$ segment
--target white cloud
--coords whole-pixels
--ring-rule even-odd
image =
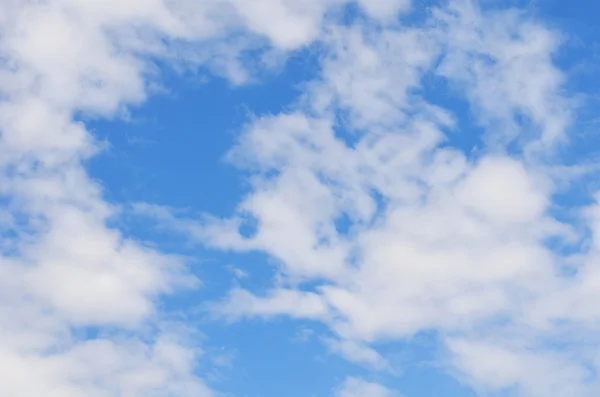
[[[287,315],[324,321],[335,335],[329,346],[350,360],[385,368],[385,358],[368,344],[381,338],[402,339],[424,330],[435,330],[446,338],[454,371],[476,388],[495,390],[516,386],[524,396],[591,396],[597,394],[597,383],[587,381],[586,365],[597,369],[597,360],[581,354],[567,356],[546,344],[573,343],[577,335],[597,331],[597,222],[591,217],[591,249],[582,253],[580,273],[569,279],[559,276],[555,266],[565,259],[549,250],[544,241],[569,229],[549,216],[553,190],[552,175],[540,160],[565,133],[572,114],[569,101],[560,90],[565,76],[551,61],[560,40],[555,33],[516,12],[482,12],[470,1],[453,1],[422,27],[403,27],[391,23],[388,16],[409,8],[407,1],[359,2],[372,20],[361,26],[338,26],[325,15],[343,4],[342,0],[293,2],[284,0],[68,1],[27,2],[14,0],[0,3],[0,120],[1,194],[9,201],[2,225],[15,235],[0,260],[0,323],[4,329],[0,347],[0,394],[15,396],[207,396],[211,393],[194,374],[194,361],[200,352],[177,332],[158,331],[150,339],[142,332],[145,326],[161,330],[154,299],[192,281],[179,260],[126,238],[107,224],[118,212],[103,200],[101,188],[87,177],[81,161],[101,149],[83,125],[73,120],[78,114],[113,116],[128,105],[142,102],[148,94],[148,80],[157,71],[147,57],[161,57],[172,63],[213,66],[239,84],[249,76],[237,58],[246,49],[269,45],[277,52],[286,52],[318,40],[325,45],[322,76],[310,85],[294,112],[261,118],[249,125],[230,157],[239,164],[259,170],[252,193],[240,204],[240,217],[198,225],[153,208],[155,213],[213,247],[241,251],[260,250],[277,259],[282,282],[263,298],[235,289],[220,310],[231,317]],[[462,152],[442,146],[447,128],[457,128],[449,112],[426,102],[420,91],[424,74],[433,73],[463,91],[486,134],[488,145],[477,161],[471,161]],[[384,387],[350,378],[338,396],[390,396]],[[77,332],[93,326],[118,328],[120,337],[103,335],[91,340],[78,339]],[[257,219],[257,234],[246,238],[236,230],[245,215]],[[494,347],[483,336],[496,334],[499,321],[513,334],[513,339],[498,338]],[[349,233],[338,233],[335,222],[345,214],[353,225]],[[528,156],[510,157],[505,148],[515,142]],[[308,280],[321,284],[310,293],[294,287]],[[354,134],[351,146],[337,135],[340,127]],[[274,178],[259,173],[276,170]]]
[[[351,362],[375,368],[380,370],[385,369],[389,369],[389,363],[374,349],[363,343],[350,340],[345,340],[327,339],[326,342],[329,350],[343,357],[347,360]]]
[[[541,25],[519,10],[498,11],[483,15],[473,0],[452,1],[448,10],[437,14],[441,22],[449,25],[440,32],[446,36],[447,53],[437,70],[468,97],[479,120],[488,130],[488,141],[491,146],[505,145],[517,139],[524,143],[529,142],[534,146],[524,149],[533,150],[544,150],[565,138],[565,130],[571,118],[571,105],[561,89],[565,76],[553,64],[553,57],[560,44],[561,36]],[[519,127],[518,116],[528,119],[532,127],[524,129]]]
[[[82,123],[75,120],[80,116],[117,117],[127,106],[145,101],[157,69],[150,59],[159,58],[178,67],[202,65],[217,70],[239,84],[249,77],[238,56],[249,47],[270,46],[272,51],[285,52],[310,43],[319,35],[327,9],[341,2],[327,1],[294,2],[279,0],[252,2],[242,0],[176,1],[106,0],[80,1],[69,0],[29,1],[11,0],[0,2],[0,192],[5,207],[2,214],[3,251],[0,260],[0,324],[3,332],[0,347],[0,394],[14,397],[40,395],[61,397],[160,396],[208,396],[212,394],[194,374],[194,363],[201,351],[178,331],[165,331],[163,316],[157,312],[156,301],[162,294],[195,284],[180,258],[169,256],[121,234],[108,224],[118,215],[118,210],[104,201],[101,187],[87,176],[82,161],[102,149]],[[310,301],[298,313],[303,316],[321,310]],[[81,339],[80,334],[99,328],[99,336]],[[290,306],[303,300],[289,291]],[[278,16],[265,24],[265,16]]]
[[[269,316],[286,315],[299,318],[311,318],[318,319],[327,316],[327,308],[321,297],[314,293],[280,289],[273,292],[270,296],[263,298],[257,297],[244,290],[237,289],[231,291],[226,304],[215,307],[215,313],[221,315],[225,315],[234,319],[251,313],[255,315],[269,317]]]
[[[572,352],[557,352],[546,349],[536,350],[529,347],[508,345],[501,338],[485,341],[470,341],[454,340],[449,343],[449,347],[454,354],[453,363],[466,376],[465,381],[483,393],[496,390],[507,390],[512,387],[518,387],[523,395],[540,397],[550,395],[562,396],[577,395],[585,396],[593,394],[593,390],[597,390],[597,381],[592,381],[592,375],[589,368],[573,359]]]
[[[167,396],[171,395],[194,396],[211,396],[211,392],[189,373],[193,366],[194,354],[177,342],[164,339],[149,345],[136,340],[130,341],[99,340],[80,342],[60,354],[36,355],[16,353],[3,347],[0,354],[0,365],[6,372],[0,385],[0,391],[3,395],[18,396],[30,396],[40,394],[56,397],[99,396]]]
[[[526,223],[539,219],[548,208],[548,200],[542,186],[536,186],[535,177],[518,162],[505,157],[487,157],[472,170],[468,174],[464,181],[457,186],[456,194],[460,203],[477,214],[488,219],[492,222],[522,222]]]
[[[385,356],[369,345],[376,340],[403,340],[423,331],[435,331],[449,350],[448,363],[459,379],[485,391],[511,390],[522,396],[593,396],[599,391],[596,381],[589,381],[586,368],[597,368],[597,346],[588,354],[580,347],[567,355],[559,346],[577,345],[578,335],[591,335],[599,328],[594,303],[597,297],[595,217],[591,217],[593,246],[579,254],[580,269],[575,276],[563,277],[557,269],[573,260],[553,251],[546,242],[552,237],[573,239],[574,228],[552,218],[553,196],[560,187],[555,178],[554,145],[567,137],[573,107],[561,88],[566,76],[551,61],[560,40],[557,34],[518,11],[482,11],[472,1],[452,1],[449,7],[433,12],[430,22],[421,27],[333,26],[326,30],[322,75],[307,86],[294,111],[255,119],[246,129],[229,157],[239,166],[255,170],[254,189],[240,204],[239,213],[231,219],[194,223],[194,237],[216,248],[241,251],[260,250],[276,258],[280,277],[271,294],[260,298],[239,289],[221,305],[224,313],[241,317],[287,315],[322,320],[336,336],[328,346],[351,361],[372,365],[385,362]],[[448,111],[427,103],[422,91],[424,74],[433,74],[464,94],[485,135],[485,147],[473,157],[446,145],[446,130],[459,128]],[[257,221],[256,234],[242,237],[237,228],[248,215]],[[338,231],[335,224],[343,215],[352,224],[348,233]],[[311,293],[302,292],[302,281],[312,281]],[[349,131],[347,141],[338,131]]]
[[[368,15],[376,19],[384,21],[390,21],[394,22],[397,18],[399,12],[407,11],[411,5],[411,0],[383,0],[379,1],[359,0],[358,2]]]
[[[368,382],[359,378],[347,378],[336,393],[336,397],[391,397],[397,395],[384,387],[376,383]]]
[[[410,90],[418,87],[419,78],[431,65],[439,54],[440,47],[432,33],[422,29],[391,29],[376,33],[364,26],[357,26],[332,28],[327,41],[329,52],[323,63],[323,80],[310,97],[311,106],[320,110],[324,103],[330,106],[335,105],[345,110],[350,110],[349,116],[355,127],[372,129],[380,123],[387,127],[403,122],[405,117],[404,112],[411,104]]]

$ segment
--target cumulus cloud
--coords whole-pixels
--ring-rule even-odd
[[[47,395],[58,396],[212,395],[207,387],[192,374],[198,349],[185,341],[181,332],[163,330],[153,302],[160,294],[195,284],[179,258],[163,254],[123,235],[106,224],[116,215],[116,208],[103,201],[101,187],[87,176],[81,161],[101,149],[82,123],[74,120],[78,113],[109,116],[128,104],[141,102],[146,96],[146,75],[149,65],[136,53],[154,46],[152,42],[126,35],[122,44],[112,36],[111,29],[138,27],[178,37],[181,24],[162,2],[35,2],[7,1],[0,4],[0,47],[1,67],[0,140],[2,192],[6,221],[2,225],[2,234],[6,239],[0,262],[1,283],[0,321],[2,325],[0,394],[15,396]],[[81,337],[95,329],[112,329],[115,336]]]
[[[118,207],[105,202],[100,185],[89,178],[82,162],[103,149],[80,119],[120,116],[128,106],[142,103],[148,95],[159,68],[152,61],[158,59],[176,67],[208,67],[239,84],[250,77],[238,59],[246,49],[264,48],[283,53],[313,42],[321,32],[322,22],[331,8],[342,5],[342,1],[309,1],[300,3],[284,0],[265,0],[250,2],[244,0],[174,1],[105,0],[81,1],[66,0],[32,1],[10,0],[0,2],[0,194],[2,198],[2,255],[0,259],[0,323],[3,337],[0,343],[0,394],[18,397],[36,395],[63,396],[208,396],[213,393],[194,375],[195,361],[201,350],[177,327],[167,327],[167,320],[157,309],[156,300],[163,294],[194,286],[197,281],[187,273],[182,259],[168,255],[124,235],[110,224],[119,214]],[[310,303],[299,314],[314,312]],[[292,304],[296,291],[289,292]]]
[[[561,36],[519,10],[485,10],[472,1],[454,1],[433,9],[423,25],[387,25],[384,18],[328,27],[321,38],[325,48],[320,75],[311,82],[292,110],[257,118],[246,127],[228,157],[234,164],[254,170],[253,189],[240,203],[239,213],[228,219],[208,219],[194,225],[194,237],[215,248],[244,252],[258,250],[275,257],[280,276],[269,294],[258,296],[237,289],[220,304],[225,315],[303,317],[324,322],[334,336],[328,345],[349,360],[385,368],[385,352],[378,352],[370,343],[385,340],[405,340],[421,332],[434,331],[447,355],[443,359],[450,372],[476,389],[487,392],[503,391],[525,396],[591,396],[597,394],[597,346],[580,341],[597,331],[596,295],[596,204],[586,210],[590,223],[581,235],[582,224],[566,224],[553,217],[554,197],[563,185],[555,179],[556,145],[567,140],[574,107],[562,86],[567,77],[553,62]],[[448,135],[462,132],[451,108],[444,108],[428,95],[425,84],[432,79],[442,82],[455,94],[467,100],[477,129],[482,130],[482,148],[473,154],[453,145]],[[591,236],[575,258],[556,251],[548,241],[582,241]],[[238,227],[250,216],[257,224],[255,234],[243,236]],[[563,275],[561,267],[576,262],[575,275]],[[377,15],[377,9],[365,6],[366,13]],[[342,230],[340,220],[349,224]]]
[[[180,259],[149,247],[109,226],[119,209],[103,200],[101,187],[88,176],[82,162],[102,149],[79,119],[114,116],[145,99],[158,69],[150,59],[160,59],[178,67],[209,67],[239,84],[251,77],[240,60],[245,50],[261,48],[283,54],[318,41],[322,45],[321,70],[291,110],[251,121],[228,156],[234,164],[254,170],[253,188],[230,219],[209,218],[201,223],[181,218],[158,206],[137,207],[214,248],[239,251],[263,251],[276,260],[280,276],[270,292],[261,296],[238,288],[212,309],[232,318],[283,315],[323,322],[330,328],[329,348],[355,362],[386,369],[386,356],[370,344],[380,340],[402,340],[424,331],[436,331],[446,353],[445,364],[461,380],[482,391],[516,390],[523,397],[597,395],[598,348],[594,338],[598,323],[598,204],[586,208],[587,226],[563,224],[552,216],[553,198],[559,187],[549,164],[556,144],[567,139],[573,108],[562,87],[566,77],[552,61],[561,36],[519,11],[482,10],[474,1],[454,0],[433,10],[422,25],[401,24],[393,17],[411,9],[408,0],[357,1],[365,17],[344,25],[335,16],[347,2],[340,0],[213,0],[29,1],[11,0],[0,3],[0,175],[2,251],[0,262],[1,394],[13,396],[209,396],[212,392],[194,374],[194,362],[202,352],[179,327],[168,327],[155,302],[161,295],[195,283]],[[484,148],[473,157],[451,144],[447,133],[462,128],[452,113],[426,95],[425,78],[439,79],[466,99],[483,134]],[[568,258],[549,247],[548,240],[566,238],[584,227],[591,238],[575,258]],[[338,392],[338,397],[393,395],[383,386],[349,378]],[[250,216],[257,222],[256,232],[249,236],[240,234],[239,225]],[[576,274],[566,276],[558,271],[565,262],[576,263]],[[347,231],[339,227],[340,218],[348,221]]]

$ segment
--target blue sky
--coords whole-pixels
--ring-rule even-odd
[[[0,328],[0,395],[68,397],[210,397],[355,397],[596,396],[600,390],[597,372],[600,365],[600,313],[595,303],[600,297],[600,221],[597,124],[600,30],[595,21],[600,6],[588,1],[364,0],[257,0],[95,1],[54,0],[41,4],[17,1],[0,3],[0,109],[1,193]]]

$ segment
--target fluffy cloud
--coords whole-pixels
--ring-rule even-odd
[[[201,352],[180,327],[168,327],[155,302],[162,294],[195,284],[181,260],[125,236],[109,224],[119,211],[103,200],[101,187],[87,176],[82,162],[102,149],[78,119],[95,116],[112,117],[147,98],[157,58],[180,67],[209,67],[239,84],[251,76],[239,60],[245,50],[260,48],[282,54],[317,41],[324,47],[320,76],[310,83],[291,112],[259,118],[248,125],[229,157],[234,164],[256,170],[253,189],[231,219],[213,219],[199,224],[177,218],[157,206],[143,208],[204,243],[219,249],[266,252],[278,261],[279,281],[265,297],[235,289],[217,309],[229,317],[286,315],[324,322],[332,332],[327,346],[352,361],[386,368],[385,356],[369,345],[377,340],[403,339],[423,331],[436,331],[448,355],[445,363],[460,379],[481,391],[516,390],[523,396],[593,396],[599,391],[593,372],[598,368],[598,344],[589,342],[598,329],[598,204],[587,209],[589,242],[576,258],[568,258],[549,247],[548,240],[573,236],[575,227],[552,218],[553,195],[559,187],[548,164],[555,144],[566,138],[573,109],[561,89],[566,76],[551,62],[561,37],[518,11],[481,11],[473,2],[457,0],[433,11],[423,26],[400,25],[392,16],[410,9],[409,1],[357,1],[368,18],[341,26],[334,16],[347,2],[340,0],[259,0],[92,1],[54,0],[42,2],[11,0],[0,3],[0,175],[2,251],[0,262],[0,367],[0,394],[14,396],[209,396],[212,392],[194,374],[194,362]],[[451,112],[428,98],[423,87],[426,77],[439,79],[466,98],[483,133],[484,148],[471,157],[448,143],[447,134],[461,129]],[[387,388],[350,378],[338,392],[338,396],[391,396]],[[256,234],[243,236],[237,229],[248,216],[257,222]],[[574,261],[577,274],[564,277],[558,269]]]
[[[82,163],[103,148],[78,119],[119,116],[130,105],[144,102],[158,69],[151,59],[160,59],[177,67],[211,67],[238,84],[250,76],[238,60],[245,49],[262,48],[283,53],[316,40],[328,11],[343,2],[314,0],[301,3],[283,0],[146,1],[134,0],[105,0],[81,1],[65,0],[33,1],[11,0],[0,2],[0,174],[2,253],[0,260],[0,321],[2,332],[0,344],[0,394],[14,396],[46,395],[60,397],[99,396],[208,396],[213,393],[194,375],[195,361],[200,351],[179,327],[169,327],[167,318],[157,310],[156,300],[163,294],[196,284],[179,258],[159,252],[109,226],[118,214],[118,208],[105,202],[100,185],[89,178]],[[301,315],[312,312],[310,303]]]
[[[590,302],[596,301],[596,204],[588,210],[592,240],[574,259],[558,252],[547,242],[585,240],[586,232],[572,239],[581,224],[563,224],[552,216],[554,196],[562,185],[555,178],[555,145],[566,139],[573,109],[561,86],[566,77],[552,62],[561,37],[519,11],[482,10],[472,1],[451,1],[448,6],[435,9],[424,26],[388,26],[382,21],[330,27],[323,35],[326,48],[320,76],[310,84],[292,111],[260,118],[249,124],[228,157],[237,165],[255,170],[253,191],[240,203],[238,215],[226,220],[213,219],[194,226],[194,237],[216,248],[242,251],[259,250],[275,258],[281,276],[268,295],[252,297],[251,292],[236,290],[220,307],[229,316],[288,316],[316,319],[326,323],[335,337],[328,341],[330,347],[350,360],[385,368],[385,354],[370,347],[370,342],[405,339],[425,331],[435,331],[447,354],[444,361],[457,377],[480,391],[506,391],[525,396],[593,396],[599,389],[589,368],[596,368],[598,348],[580,341],[597,330],[597,314]],[[443,109],[425,92],[425,79],[437,79],[468,101],[475,120],[483,132],[481,150],[471,154],[452,146],[447,134],[461,133],[451,109]],[[249,216],[258,224],[252,236],[240,234],[239,227]],[[576,261],[576,275],[565,275],[559,270]]]

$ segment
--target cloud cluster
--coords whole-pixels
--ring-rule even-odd
[[[325,48],[320,76],[309,84],[293,110],[259,118],[248,125],[228,158],[238,166],[254,170],[253,189],[239,205],[239,213],[227,220],[212,219],[194,228],[194,236],[215,248],[244,252],[261,250],[277,261],[280,276],[270,293],[259,296],[238,288],[214,309],[230,317],[285,315],[325,322],[333,334],[330,347],[350,360],[383,368],[387,366],[385,354],[372,347],[372,342],[407,339],[422,332],[434,332],[444,351],[448,370],[480,392],[506,392],[529,397],[554,396],[592,396],[598,393],[597,309],[597,203],[582,210],[582,221],[570,225],[554,218],[555,196],[561,187],[552,170],[557,164],[556,145],[567,140],[574,105],[562,86],[567,76],[552,62],[561,36],[518,10],[485,10],[472,1],[456,1],[434,9],[422,24],[388,24],[383,20],[329,25],[321,37]],[[468,102],[476,130],[481,132],[479,149],[471,153],[452,144],[451,134],[466,134],[466,127],[446,104],[445,108],[428,92],[427,81],[434,81]],[[577,247],[578,255],[568,255],[557,249],[556,241]],[[254,234],[240,233],[240,226],[249,219],[257,225]]]
[[[351,23],[340,23],[337,16],[349,2],[341,0],[119,0],[0,1],[0,231],[2,238],[0,265],[0,394],[14,396],[208,396],[212,393],[193,371],[200,350],[182,327],[171,325],[155,304],[161,295],[195,284],[181,260],[126,236],[110,225],[119,209],[103,199],[101,187],[87,175],[83,162],[102,149],[80,120],[92,117],[112,117],[145,100],[157,71],[156,60],[179,67],[210,67],[238,84],[251,77],[241,61],[246,50],[258,48],[282,54],[318,41],[324,47],[320,75],[310,83],[292,111],[256,119],[248,125],[228,157],[234,164],[254,170],[253,188],[232,218],[198,224],[160,212],[161,218],[217,249],[266,252],[278,262],[280,277],[268,295],[256,296],[251,291],[235,290],[216,309],[231,317],[284,315],[324,322],[331,329],[330,348],[353,361],[387,368],[386,356],[372,347],[372,341],[404,339],[424,331],[435,331],[446,353],[445,362],[456,377],[482,391],[516,390],[521,396],[595,396],[600,389],[595,376],[598,366],[598,254],[600,250],[600,207],[595,204],[584,210],[586,235],[578,235],[583,226],[565,224],[551,216],[558,185],[549,163],[556,143],[566,140],[573,107],[561,88],[566,77],[552,62],[561,37],[519,11],[485,11],[469,0],[454,0],[430,11],[424,22],[400,24],[395,16],[411,9],[408,0],[356,1],[362,14]],[[473,156],[453,146],[447,137],[465,128],[455,115],[426,93],[425,80],[436,80],[467,101],[482,137],[482,148]],[[337,395],[391,396],[388,389],[356,379],[347,380]],[[548,241],[578,243],[587,238],[575,257],[560,253]],[[258,224],[251,237],[238,230],[249,216]]]
[[[238,0],[118,0],[53,0],[41,1],[9,0],[0,2],[0,193],[1,197],[0,232],[2,239],[0,263],[0,394],[14,397],[40,395],[61,397],[98,396],[207,396],[213,393],[193,374],[199,349],[180,327],[173,327],[155,304],[160,295],[195,285],[180,258],[168,255],[122,234],[109,224],[118,216],[118,207],[105,201],[101,186],[87,175],[83,162],[102,148],[80,119],[120,116],[129,106],[143,103],[159,70],[155,61],[178,67],[201,67],[217,70],[237,84],[250,77],[239,60],[246,49],[263,48],[283,53],[316,40],[329,9],[342,6],[341,1]],[[402,9],[405,2],[392,1],[368,11],[378,14]]]

